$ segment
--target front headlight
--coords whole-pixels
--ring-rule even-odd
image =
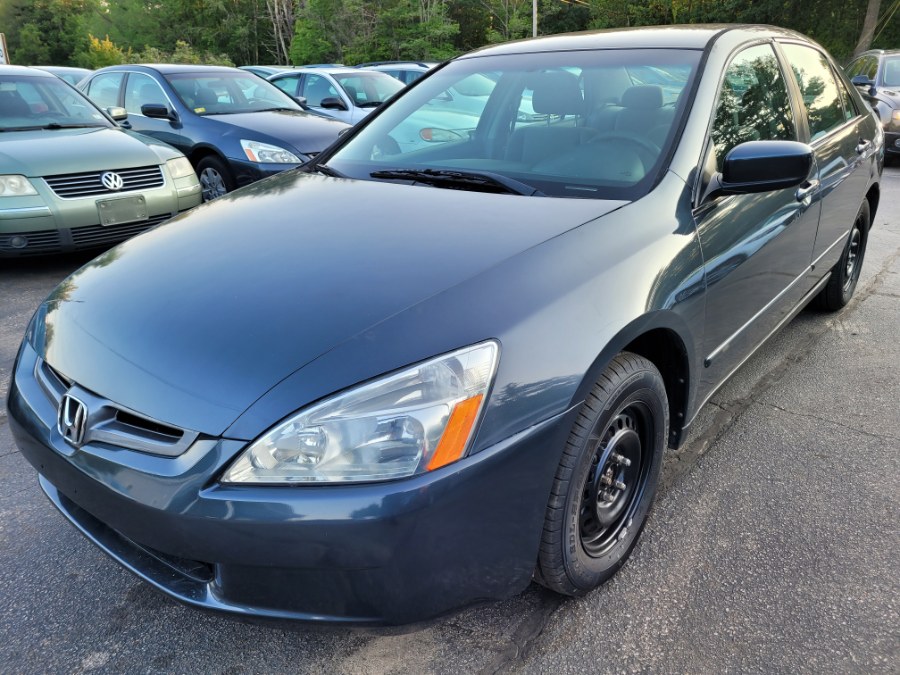
[[[489,341],[442,356],[355,388],[314,405],[282,422],[251,444],[226,471],[222,479],[224,483],[261,483],[272,484],[382,481],[401,478],[436,469],[459,459],[464,455],[481,412],[497,365],[499,345]]]
[[[26,177],[22,175],[0,175],[0,197],[25,196],[36,195],[37,191]]]
[[[240,143],[246,155],[250,161],[261,163],[300,163],[307,160],[298,157],[291,152],[278,146],[249,140],[241,140]]]
[[[195,170],[189,160],[185,157],[178,157],[166,161],[169,172],[173,179],[177,179],[192,176],[196,176]]]

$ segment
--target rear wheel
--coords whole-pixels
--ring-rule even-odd
[[[197,171],[202,190],[202,197],[204,202],[209,201],[225,194],[235,189],[235,181],[229,168],[222,160],[214,156],[207,156],[200,160],[197,166]]]
[[[668,407],[664,383],[657,369],[650,361],[634,354],[622,353],[615,357],[588,396],[571,433],[557,471],[546,515],[535,580],[555,591],[568,595],[582,595],[609,579],[627,560],[644,526],[649,509],[656,492],[668,428]]]
[[[826,285],[816,298],[816,305],[821,309],[828,311],[836,311],[842,308],[849,302],[853,295],[860,275],[865,253],[870,221],[870,210],[868,201],[864,200],[852,227],[844,250],[837,264],[832,268],[830,277]]]

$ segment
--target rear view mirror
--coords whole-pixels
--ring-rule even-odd
[[[121,107],[115,106],[110,106],[105,109],[108,115],[115,121],[122,121],[128,118],[128,113],[126,109]]]
[[[166,105],[160,104],[145,104],[141,106],[141,114],[149,118],[157,118],[175,120],[175,115]]]
[[[328,97],[321,100],[320,106],[326,109],[330,109],[346,111],[348,109],[345,103],[340,99],[336,97]]]
[[[725,157],[722,173],[713,177],[705,196],[758,193],[786,189],[795,187],[806,181],[812,167],[813,156],[812,149],[807,144],[791,141],[749,141],[736,146]]]

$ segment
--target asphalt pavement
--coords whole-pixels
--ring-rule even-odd
[[[4,411],[0,416],[0,560],[0,673],[465,673],[748,672],[899,673],[900,662],[900,167],[885,170],[882,195],[855,300],[836,316],[807,310],[764,346],[702,410],[686,446],[668,455],[661,489],[647,528],[629,563],[608,585],[578,600],[564,600],[536,586],[509,600],[477,607],[402,634],[248,625],[184,608],[147,587],[96,549],[60,516],[41,493],[34,473],[12,443]],[[84,256],[21,263],[0,262],[0,396],[5,395],[15,350],[31,312],[56,283],[88,259]]]

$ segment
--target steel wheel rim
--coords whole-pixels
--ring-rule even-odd
[[[858,225],[854,225],[848,246],[848,253],[845,266],[845,281],[843,287],[845,291],[849,289],[854,281],[859,269],[859,256],[862,238],[860,229]]]
[[[219,172],[212,168],[208,167],[202,170],[199,177],[202,189],[202,195],[203,201],[208,201],[228,193],[223,178]]]
[[[626,407],[601,429],[596,429],[590,438],[594,444],[591,467],[584,482],[579,510],[579,535],[582,547],[587,555],[597,558],[604,555],[628,534],[636,510],[645,488],[650,466],[652,429],[649,410],[643,404],[635,403]]]

